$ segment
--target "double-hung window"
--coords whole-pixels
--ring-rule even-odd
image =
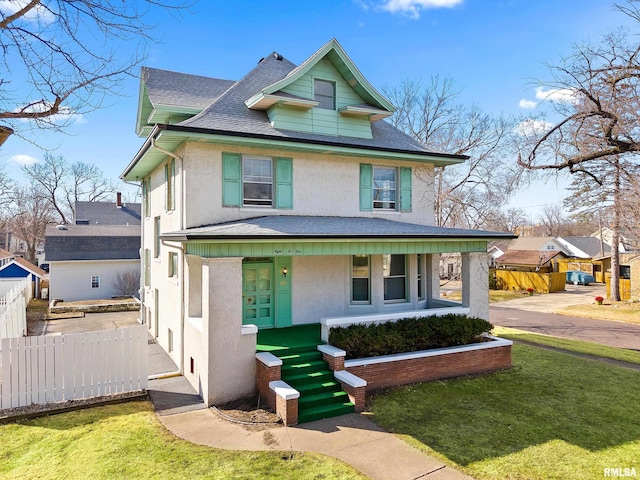
[[[91,277],[91,288],[100,288],[100,276],[96,275],[92,276]]]
[[[169,252],[168,272],[168,276],[171,277],[177,277],[178,275],[178,254],[175,252]]]
[[[243,157],[242,162],[243,205],[258,206],[273,206],[273,166],[271,158],[251,157]]]
[[[319,102],[318,107],[323,109],[334,110],[336,109],[336,86],[334,82],[318,79],[314,79],[314,99]]]
[[[175,159],[170,159],[165,166],[165,211],[171,211],[175,209]]]
[[[154,218],[154,250],[153,254],[154,258],[158,258],[160,254],[160,218],[159,216]]]
[[[407,295],[406,256],[403,254],[384,254],[383,257],[384,303],[393,303],[404,302],[408,300]]]
[[[396,178],[397,172],[395,168],[379,167],[373,167],[373,209],[379,209],[396,210],[396,187],[397,183]]]
[[[224,207],[268,207],[280,209],[293,209],[293,162],[291,158],[279,157],[268,157],[224,152],[222,156],[222,198]]]
[[[370,304],[370,271],[370,255],[354,255],[352,258],[352,267],[351,274],[352,278],[351,301],[354,304]]]
[[[371,164],[360,164],[360,211],[395,211],[410,212],[412,208],[412,169],[407,167],[375,166]]]
[[[145,217],[149,217],[150,213],[150,177],[142,180],[143,198],[143,205]]]

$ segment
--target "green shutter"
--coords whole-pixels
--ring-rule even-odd
[[[411,202],[412,190],[412,179],[411,168],[407,167],[400,167],[400,211],[410,212],[412,208]]]
[[[222,171],[222,176],[223,182],[222,186],[223,206],[228,207],[239,207],[242,203],[242,158],[240,154],[223,153]]]
[[[276,179],[275,206],[279,209],[293,209],[293,185],[292,158],[275,158],[276,166],[275,173]]]
[[[360,164],[360,210],[368,211],[372,210],[373,200],[372,184],[373,180],[372,165],[370,164]]]

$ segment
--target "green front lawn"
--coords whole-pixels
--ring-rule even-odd
[[[529,346],[513,345],[513,369],[486,375],[421,384],[393,389],[373,398],[371,408],[374,421],[390,431],[402,435],[403,439],[478,479],[510,478],[515,479],[588,478],[603,479],[604,468],[633,468],[640,473],[640,372]]]
[[[264,479],[273,478],[294,479],[365,478],[354,469],[339,461],[319,454],[278,452],[242,452],[222,450],[196,445],[175,437],[160,424],[149,402],[133,402],[128,404],[99,407],[0,426],[0,477],[4,479],[165,479],[192,479],[196,478],[225,479]]]

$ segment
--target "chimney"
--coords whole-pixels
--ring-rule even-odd
[[[116,197],[116,204],[117,208],[122,208],[122,196],[121,192],[117,192]]]

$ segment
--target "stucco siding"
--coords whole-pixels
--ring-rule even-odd
[[[433,166],[412,162],[395,162],[340,156],[326,156],[278,150],[269,150],[189,143],[185,149],[185,194],[186,212],[184,228],[189,228],[266,215],[308,215],[358,217],[377,217],[397,221],[426,225],[433,225]],[[253,207],[222,207],[222,152],[262,155],[273,157],[288,157],[293,159],[293,209],[284,209]],[[398,167],[404,166],[412,168],[412,208],[410,212],[390,211],[361,211],[359,197],[360,163],[370,163],[374,165]]]
[[[107,299],[118,294],[112,287],[118,273],[134,269],[139,270],[140,266],[139,260],[111,260],[107,261],[84,261],[50,262],[50,287],[49,295],[51,299],[61,299],[67,301],[74,301],[98,299]],[[100,276],[99,288],[92,288],[92,276]]]

